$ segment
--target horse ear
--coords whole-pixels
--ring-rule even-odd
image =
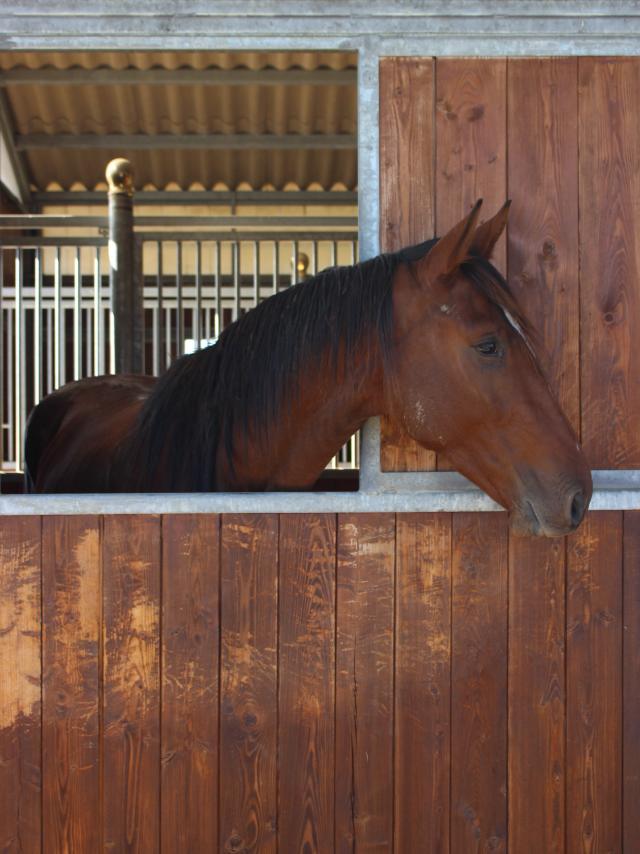
[[[482,224],[476,229],[471,245],[471,250],[482,257],[488,260],[490,259],[494,248],[504,229],[507,223],[511,200],[507,200],[505,204],[496,215]]]
[[[476,225],[483,199],[479,199],[475,204],[471,212],[438,241],[428,253],[418,263],[419,272],[433,280],[439,277],[446,277],[452,274],[468,256],[476,230]]]

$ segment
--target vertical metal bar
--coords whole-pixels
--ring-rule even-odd
[[[5,250],[0,246],[0,468],[6,462],[5,427],[5,396],[6,392],[4,380],[5,375],[4,370],[5,365],[4,350],[4,312],[3,301],[4,279],[4,266]]]
[[[177,240],[176,245],[177,258],[176,256],[176,297],[177,321],[176,325],[177,343],[176,352],[178,357],[184,353],[184,328],[182,282],[182,242]]]
[[[165,360],[167,368],[171,365],[172,357],[172,338],[171,333],[172,327],[171,308],[167,307],[165,310],[165,345],[166,347]]]
[[[314,239],[312,243],[312,247],[311,268],[312,275],[316,275],[318,272],[318,240]]]
[[[298,280],[298,242],[294,240],[292,242],[292,256],[291,285],[295,285]]]
[[[154,362],[154,375],[159,376],[167,366],[163,343],[163,326],[162,322],[163,308],[163,262],[162,245],[161,241],[157,241],[156,247],[157,253],[157,278],[156,282],[157,296],[157,306],[154,316],[154,339],[153,344],[154,352],[153,356]]]
[[[102,277],[101,268],[100,247],[96,247],[95,251],[94,262],[93,313],[93,355],[94,375],[102,375],[105,371],[104,311],[102,301]]]
[[[86,377],[90,377],[94,375],[93,366],[93,337],[92,314],[90,307],[84,310],[84,316],[86,343],[85,352],[85,364],[84,368]]]
[[[240,314],[240,260],[239,245],[237,241],[232,242],[232,266],[234,291],[233,314],[233,321],[237,320]]]
[[[254,299],[254,306],[258,306],[260,299],[260,245],[258,241],[254,241],[253,246],[253,279],[254,291],[253,295]]]
[[[15,309],[9,309],[7,312],[7,345],[6,349],[7,357],[7,369],[6,373],[8,389],[7,390],[7,413],[8,435],[8,449],[11,456],[15,457],[15,432],[14,413],[15,409],[14,404],[14,351],[13,338]],[[11,461],[15,463],[15,459]]]
[[[43,260],[41,247],[36,248],[35,263],[34,302],[33,347],[34,372],[33,374],[34,380],[34,405],[38,403],[42,397],[42,296],[43,274]]]
[[[331,246],[331,266],[333,267],[337,266],[338,262],[338,249],[336,241],[332,241]]]
[[[216,340],[222,332],[222,319],[221,296],[221,245],[219,241],[216,241],[215,246],[215,312],[214,327]]]
[[[82,372],[81,358],[82,352],[81,296],[81,276],[80,253],[80,247],[76,247],[74,262],[74,291],[73,314],[73,374],[74,380],[80,379]]]
[[[279,289],[279,243],[276,241],[274,241],[273,248],[273,293],[276,294]]]
[[[196,241],[196,255],[195,260],[196,264],[195,287],[195,311],[193,327],[193,333],[196,344],[196,349],[200,349],[202,342],[202,333],[201,329],[202,315],[202,252],[201,241]]]
[[[53,381],[54,349],[54,335],[53,312],[51,308],[46,308],[46,320],[47,334],[46,338],[47,344],[46,367],[47,376],[46,377],[46,388],[48,394],[52,392],[54,388]]]
[[[21,467],[22,423],[21,419],[22,413],[22,400],[23,388],[22,365],[23,336],[22,319],[23,306],[22,293],[23,266],[24,258],[22,249],[15,249],[14,285],[15,301],[14,322],[15,326],[14,333],[14,370],[15,404],[14,458],[18,471]]]
[[[351,257],[351,265],[355,265],[356,263],[356,244],[355,240],[350,241]]]
[[[54,388],[60,387],[63,383],[63,353],[62,330],[62,293],[61,295],[62,283],[61,247],[57,245],[56,249],[54,263],[54,374],[53,378]]]

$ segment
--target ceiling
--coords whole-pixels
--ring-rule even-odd
[[[11,134],[31,190],[90,189],[104,186],[105,164],[115,156],[125,156],[134,164],[136,189],[287,189],[294,185],[301,189],[355,189],[357,180],[356,140],[356,55],[352,53],[309,52],[229,53],[195,52],[15,52],[0,54],[0,80]]]

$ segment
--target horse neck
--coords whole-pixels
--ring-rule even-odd
[[[301,381],[297,390],[283,401],[282,411],[265,433],[257,432],[235,442],[234,469],[233,474],[222,454],[218,458],[218,489],[298,489],[312,486],[330,461],[352,434],[358,430],[367,418],[381,413],[383,409],[383,364],[377,348],[372,348],[372,352],[358,356],[344,369],[336,371],[329,356],[320,360],[312,376]]]

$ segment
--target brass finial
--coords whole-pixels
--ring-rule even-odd
[[[109,162],[106,169],[106,178],[108,183],[109,193],[125,194],[133,197],[133,169],[130,161],[124,158],[116,158]]]

